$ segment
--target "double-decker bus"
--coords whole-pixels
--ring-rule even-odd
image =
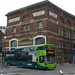
[[[40,45],[36,45],[24,47],[18,48],[15,49],[15,60],[16,66],[21,67],[26,67],[35,68],[35,69],[39,68],[52,69],[56,67],[55,56],[55,54],[54,45],[50,44],[42,44]]]
[[[11,66],[15,65],[15,55],[14,54],[15,50],[3,50],[2,53],[2,63],[7,63],[7,65],[13,65]]]

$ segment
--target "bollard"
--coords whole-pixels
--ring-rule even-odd
[[[63,75],[63,73],[60,69],[59,71],[59,75]]]

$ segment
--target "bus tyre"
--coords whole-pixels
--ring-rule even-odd
[[[34,68],[37,69],[39,67],[36,65],[34,65]]]
[[[10,63],[7,63],[8,66],[10,66]]]
[[[24,66],[21,64],[18,66],[21,68]]]

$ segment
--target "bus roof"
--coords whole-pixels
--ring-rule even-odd
[[[34,45],[30,45],[32,46],[26,46],[15,48],[16,49],[26,48],[30,47],[34,47]]]
[[[36,47],[41,46],[49,46],[54,47],[54,45],[50,44],[41,44],[39,45],[35,45]]]
[[[50,44],[41,44],[39,45],[35,45],[25,46],[16,48],[14,49],[19,49],[24,48],[33,47],[44,46],[49,46],[54,47],[54,45]]]

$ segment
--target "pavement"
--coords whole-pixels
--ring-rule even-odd
[[[67,65],[71,63],[66,62],[68,63],[60,63],[62,64],[58,63],[55,65]],[[71,64],[73,64],[72,62]]]
[[[6,67],[2,67],[1,63],[0,65],[1,67],[0,68],[0,75],[60,75],[60,72],[64,74],[62,75],[75,75],[75,64],[63,63],[59,64],[57,64],[56,68],[53,70],[42,70],[38,69],[38,70],[27,68],[19,68],[15,66],[8,66],[5,68]]]

